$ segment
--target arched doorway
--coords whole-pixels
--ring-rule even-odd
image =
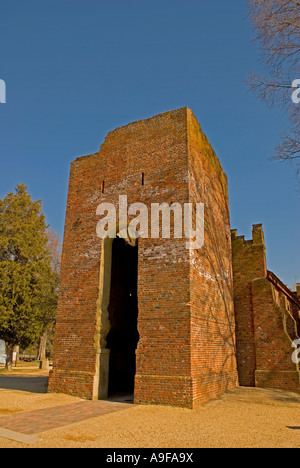
[[[111,327],[106,339],[107,343],[107,347],[110,351],[109,364],[109,372],[108,395],[110,397],[125,394],[134,394],[134,382],[136,370],[136,350],[139,339],[137,324],[138,316],[138,298],[137,294],[138,272],[138,246],[133,246],[129,244],[123,239],[118,237],[113,240],[112,250],[110,298],[108,308],[108,316]]]

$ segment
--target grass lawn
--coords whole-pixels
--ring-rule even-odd
[[[13,365],[12,370],[13,371],[7,371],[5,368],[5,364],[0,364],[0,374],[4,374],[8,375],[19,374],[29,373],[33,371],[35,372],[39,370],[39,366],[40,362],[38,361],[28,362],[18,361],[17,366]]]

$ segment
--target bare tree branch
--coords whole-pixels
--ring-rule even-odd
[[[249,15],[255,31],[255,40],[259,42],[262,53],[262,59],[266,66],[268,73],[268,78],[253,75],[249,76],[249,86],[256,96],[271,105],[280,105],[289,118],[290,125],[288,130],[284,135],[281,143],[277,145],[274,154],[274,158],[284,161],[299,161],[300,157],[300,105],[292,102],[292,95],[295,90],[292,86],[293,79],[300,79],[300,4],[299,0],[248,0],[248,7]]]

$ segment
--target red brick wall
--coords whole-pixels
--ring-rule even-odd
[[[261,225],[255,225],[253,228],[253,240],[245,241],[244,236],[237,236],[237,232],[233,229],[232,234],[233,272],[234,276],[234,303],[236,322],[237,365],[240,385],[245,386],[255,386],[255,380],[256,360],[254,323],[252,305],[252,292],[251,288],[252,280],[256,278],[266,277],[266,265],[264,240]]]
[[[188,165],[186,121],[186,108],[117,129],[108,135],[99,153],[77,159],[72,163],[70,181],[62,261],[60,296],[57,321],[54,366],[49,385],[49,390],[75,394],[87,398],[96,397],[96,369],[99,344],[94,342],[96,326],[96,304],[99,293],[99,275],[101,252],[101,241],[96,234],[96,226],[99,219],[96,215],[96,208],[102,202],[108,201],[118,206],[118,195],[128,195],[128,203],[141,202],[146,204],[178,201],[183,203],[188,201]],[[139,239],[139,316],[138,325],[141,338],[137,352],[136,401],[191,404],[191,389],[185,378],[190,375],[189,292],[189,260],[184,240],[163,240]],[[102,182],[105,181],[105,194],[102,193]],[[140,182],[144,172],[144,185]],[[161,391],[156,391],[158,381]]]
[[[99,336],[96,332],[97,323],[101,250],[101,241],[96,235],[97,216],[96,209],[99,204],[106,201],[117,205],[119,195],[127,195],[129,204],[136,202],[151,203],[183,203],[192,201],[205,203],[208,220],[206,234],[207,250],[190,253],[186,248],[186,239],[139,239],[138,290],[139,309],[138,326],[140,337],[137,352],[137,369],[135,385],[135,402],[140,403],[160,403],[191,407],[214,396],[236,384],[235,362],[233,352],[232,277],[231,273],[227,181],[219,163],[191,112],[184,108],[119,128],[109,134],[98,153],[77,159],[71,166],[70,180],[61,271],[61,283],[56,332],[54,368],[50,376],[49,390],[73,394],[86,398],[97,398],[97,360],[100,349]],[[215,256],[216,245],[220,249]]]
[[[252,282],[253,309],[255,332],[256,363],[255,382],[257,387],[270,387],[293,391],[300,391],[300,379],[299,366],[294,364],[292,360],[292,354],[294,350],[291,343],[298,338],[297,322],[293,316],[293,310],[294,302],[289,298],[269,280],[265,278],[257,279]]]
[[[292,363],[292,341],[298,337],[300,322],[299,317],[300,303],[295,296],[276,276],[266,270],[266,263],[264,237],[261,225],[254,225],[253,230],[253,240],[245,241],[243,236],[237,236],[237,231],[232,231],[234,284],[234,295],[236,322],[237,360],[240,384],[246,386],[269,387],[295,391],[300,391],[300,381],[299,366]]]
[[[233,299],[232,261],[227,178],[219,161],[191,111],[188,114],[189,132],[189,144],[190,200],[194,203],[201,201],[205,206],[205,236],[203,248],[191,251],[191,300],[192,368],[194,404],[206,401],[237,385],[237,376],[235,351],[235,323]]]
[[[49,390],[74,394],[81,397],[92,398],[96,359],[94,339],[96,319],[95,314],[98,292],[100,248],[101,244],[96,236],[95,224],[96,220],[95,215],[101,184],[101,171],[104,164],[96,153],[86,158],[80,158],[72,163],[70,177],[61,268],[61,280],[57,318],[54,363],[54,370],[50,377]]]
[[[136,354],[137,368],[135,383],[135,402],[140,403],[154,403],[178,405],[191,408],[237,385],[236,358],[240,384],[247,386],[271,386],[296,390],[300,372],[291,363],[291,336],[296,336],[300,329],[299,308],[295,300],[267,277],[264,239],[261,225],[253,226],[253,239],[247,242],[233,230],[230,238],[227,179],[217,158],[191,111],[184,108],[119,128],[108,134],[98,153],[79,158],[72,163],[70,178],[61,271],[61,281],[56,331],[54,364],[49,383],[49,391],[68,393],[91,399],[98,398],[100,350],[106,347],[99,335],[101,309],[99,305],[100,264],[103,257],[102,242],[96,235],[96,228],[99,218],[95,212],[100,202],[109,202],[118,207],[119,195],[127,195],[129,205],[135,202],[142,202],[150,208],[151,203],[205,203],[205,247],[190,251],[186,250],[186,239],[138,239],[138,327],[140,338]]]

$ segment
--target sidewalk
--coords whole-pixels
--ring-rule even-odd
[[[30,375],[0,375],[0,448],[16,448],[29,446],[36,448],[169,448],[198,448],[243,448],[247,447],[264,448],[300,448],[300,395],[285,391],[254,388],[237,388],[204,405],[200,406],[193,410],[163,406],[125,404],[125,399],[121,401],[86,401],[67,395],[46,393],[46,387],[40,384],[48,377],[37,371]],[[16,389],[23,387],[28,391]]]
[[[108,401],[82,401],[56,407],[16,414],[0,418],[0,436],[1,434],[1,428],[29,435],[36,434],[90,419],[130,408],[131,405],[124,403],[119,403]]]

